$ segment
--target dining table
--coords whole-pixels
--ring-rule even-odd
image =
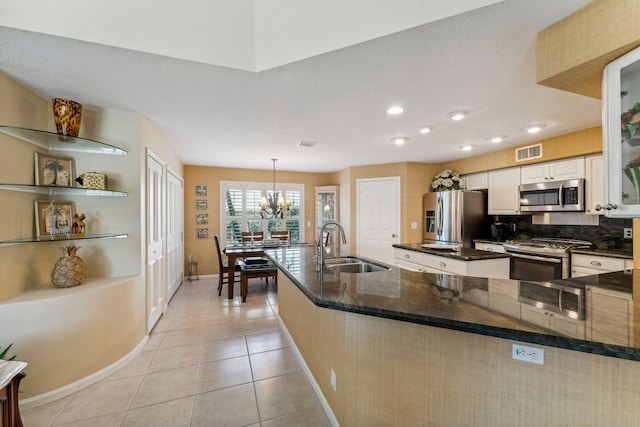
[[[250,257],[257,257],[264,256],[266,249],[270,249],[282,247],[299,246],[305,246],[310,245],[305,243],[295,243],[281,242],[273,244],[272,243],[254,242],[254,244],[248,245],[237,245],[227,246],[223,249],[223,253],[227,256],[229,268],[228,269],[228,283],[234,284],[235,270],[233,267],[238,259]],[[228,285],[228,299],[233,299],[233,285]]]

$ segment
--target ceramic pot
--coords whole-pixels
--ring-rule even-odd
[[[54,118],[57,133],[64,136],[77,137],[79,133],[82,115],[82,105],[74,101],[58,98],[53,98],[52,102]]]

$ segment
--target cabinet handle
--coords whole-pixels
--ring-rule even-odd
[[[555,178],[553,177],[548,178],[551,180],[552,180]]]
[[[406,259],[410,259],[410,255],[408,254],[406,254],[404,255]]]
[[[596,204],[594,208],[595,210],[599,212],[600,211],[604,208],[599,204]]]
[[[615,204],[608,203],[605,207],[606,210],[610,210],[614,209],[614,210],[618,208],[618,206],[619,205]]]
[[[439,266],[444,267],[446,267],[446,263],[444,262],[439,262]]]
[[[601,262],[597,261],[593,260],[595,261],[591,261],[590,264],[596,266],[601,266],[602,264]]]

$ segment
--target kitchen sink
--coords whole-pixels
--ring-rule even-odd
[[[324,259],[325,267],[330,271],[334,271],[337,273],[365,273],[372,272],[389,271],[390,268],[382,264],[373,263],[356,257],[348,256],[350,257],[339,257]]]

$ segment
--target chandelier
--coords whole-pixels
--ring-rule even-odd
[[[264,219],[282,219],[289,210],[291,205],[290,199],[286,199],[280,193],[276,191],[275,164],[278,159],[270,159],[273,163],[273,192],[262,197],[259,204],[261,208],[261,217]]]

